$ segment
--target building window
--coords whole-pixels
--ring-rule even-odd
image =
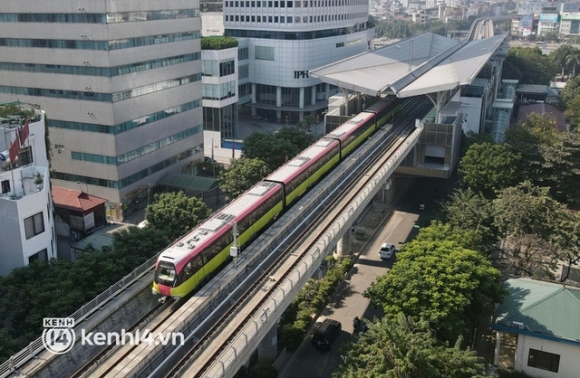
[[[43,211],[25,219],[24,220],[25,231],[26,239],[30,239],[35,236],[45,231],[43,215]]]
[[[48,258],[47,249],[45,249],[35,254],[30,256],[28,259],[29,264],[30,264],[36,261],[44,262],[48,261]]]
[[[223,61],[219,63],[219,76],[221,77],[233,74],[235,73],[235,63],[233,59],[229,60]]]
[[[249,49],[248,47],[238,48],[238,61],[250,59],[249,58]],[[253,19],[252,20],[253,22]]]
[[[559,368],[560,355],[550,353],[534,349],[530,349],[528,359],[528,366],[533,367],[540,369],[546,370],[557,373]]]
[[[255,59],[258,60],[268,60],[273,61],[274,59],[274,47],[264,46],[256,46],[255,49]]]

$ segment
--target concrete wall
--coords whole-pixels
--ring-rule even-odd
[[[516,349],[514,371],[523,371],[535,377],[550,378],[562,377],[560,378],[577,377],[580,370],[580,360],[578,357],[580,354],[580,347],[568,344],[528,336],[520,334],[518,340]],[[558,373],[553,372],[528,366],[529,349],[534,349],[555,354],[560,355],[560,360]]]

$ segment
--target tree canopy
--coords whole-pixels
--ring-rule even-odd
[[[580,94],[580,75],[576,75],[567,81],[565,86],[560,93],[560,97],[563,103],[568,104],[572,99]]]
[[[13,270],[10,274],[0,278],[0,284],[3,289],[0,297],[0,362],[16,352],[41,335],[42,329],[42,317],[66,317],[129,273],[165,247],[169,240],[162,232],[153,228],[141,229],[134,226],[116,233],[112,249],[105,247],[101,250],[91,249],[78,255],[75,261],[53,259],[49,262],[36,262],[24,267]],[[10,326],[10,332],[1,326]]]
[[[561,204],[551,198],[548,193],[548,188],[542,188],[534,186],[528,180],[516,186],[504,189],[493,202],[495,217],[495,223],[504,238],[503,255],[503,262],[516,273],[541,278],[550,278],[558,258],[558,251],[549,241],[553,236],[554,232],[559,226],[562,212],[566,211]]]
[[[225,171],[221,172],[219,176],[220,189],[226,194],[226,198],[228,201],[232,200],[242,193],[250,188],[265,177],[270,171],[267,165],[261,160],[257,158],[249,158],[243,157],[236,160],[232,159],[230,167]]]
[[[557,67],[560,69],[561,75],[563,78],[566,74],[571,77],[575,75],[577,67],[580,63],[580,49],[577,48],[569,44],[562,44],[559,48],[551,52],[549,56]]]
[[[145,217],[150,226],[163,231],[171,239],[175,239],[189,231],[211,215],[211,210],[198,197],[187,197],[183,192],[155,194],[155,202],[146,208]]]
[[[559,67],[555,64],[553,59],[546,55],[543,55],[539,47],[528,48],[530,47],[511,47],[508,52],[505,62],[510,66],[516,67],[518,70],[510,69],[504,71],[503,78],[508,79],[516,79],[522,84],[549,84],[550,80],[554,77],[557,72]],[[511,76],[518,72],[520,76]]]
[[[393,318],[401,312],[408,316],[425,318],[444,340],[454,340],[460,335],[470,329],[488,307],[503,300],[503,290],[500,283],[500,272],[492,266],[491,262],[481,254],[473,250],[465,248],[464,240],[469,240],[468,236],[462,238],[466,233],[437,223],[420,230],[417,238],[404,245],[397,257],[397,262],[387,274],[378,278],[363,295],[368,297],[373,305],[384,308],[386,316]],[[441,235],[456,234],[450,238]]]
[[[459,171],[465,184],[474,191],[482,193],[486,198],[494,198],[495,192],[518,182],[518,170],[520,159],[520,155],[511,151],[509,147],[503,144],[485,143],[472,144],[468,149],[465,155],[461,160],[459,166]]]
[[[555,127],[555,119],[548,115],[531,114],[526,122],[521,123],[509,129],[506,133],[506,143],[513,152],[522,156],[519,173],[521,180],[528,180],[537,185],[550,187],[550,195],[559,201],[571,204],[580,204],[580,188],[577,184],[580,179],[580,137],[577,133],[563,132],[558,132]]]
[[[370,324],[367,331],[358,335],[358,340],[350,342],[346,345],[342,363],[333,374],[333,378],[383,377],[392,378],[422,377],[439,378],[464,378],[483,377],[484,366],[483,359],[476,356],[474,351],[461,349],[461,338],[452,346],[437,340],[427,321],[421,320],[417,321],[400,313],[392,319],[385,318],[375,323]]]
[[[457,189],[443,204],[443,210],[445,213],[448,224],[454,227],[462,230],[476,233],[481,242],[481,246],[487,251],[497,243],[499,236],[498,230],[494,223],[494,215],[492,203],[481,194],[476,192],[470,188],[465,189]],[[478,250],[478,247],[474,247],[473,250]]]

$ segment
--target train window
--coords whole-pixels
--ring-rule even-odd
[[[196,272],[202,268],[204,264],[202,259],[201,256],[197,255],[199,256],[194,257],[192,260],[194,271],[195,272]]]
[[[191,261],[190,261],[185,265],[184,270],[184,272],[186,277],[190,277],[192,275],[193,271],[193,265]]]

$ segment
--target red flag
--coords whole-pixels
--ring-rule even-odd
[[[16,137],[14,141],[11,145],[9,149],[9,152],[10,160],[12,164],[14,163],[16,158],[18,155],[20,148],[20,144],[19,139],[17,134]]]
[[[22,130],[21,135],[21,139],[23,146],[29,134],[29,122],[27,118],[23,127]]]

